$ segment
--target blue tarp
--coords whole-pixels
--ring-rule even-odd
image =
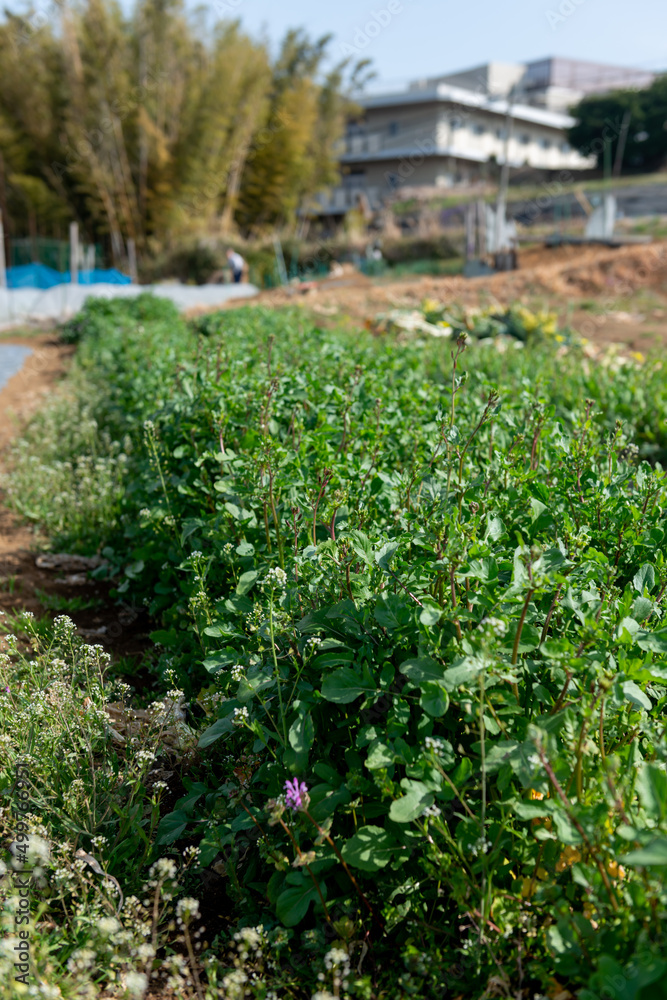
[[[57,285],[70,283],[70,271],[60,272],[40,263],[29,264],[7,268],[7,284],[9,288],[25,288],[48,289]],[[85,285],[101,283],[122,285],[131,283],[131,278],[114,269],[96,269],[79,272],[79,283]]]

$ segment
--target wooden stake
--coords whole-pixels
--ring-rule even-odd
[[[128,261],[130,276],[134,284],[138,283],[137,261],[136,254],[136,248],[135,239],[129,238],[127,242],[128,256]]]
[[[4,229],[2,220],[0,217],[0,288],[6,288],[7,286],[6,265],[5,258]]]
[[[78,284],[78,276],[79,238],[78,225],[75,221],[70,224],[70,283],[75,285]]]

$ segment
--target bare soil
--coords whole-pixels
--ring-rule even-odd
[[[143,609],[120,607],[109,598],[109,587],[106,583],[89,579],[87,574],[39,568],[35,559],[48,548],[48,542],[30,525],[23,522],[7,505],[4,492],[0,487],[0,612],[30,611],[37,617],[66,613],[74,620],[81,634],[88,642],[102,644],[116,656],[138,656],[148,647],[148,621]],[[0,389],[0,474],[6,473],[9,447],[31,418],[57,388],[75,348],[61,343],[51,333],[28,337],[8,336],[3,341],[31,346],[32,351],[21,370]],[[73,598],[83,599],[97,605],[82,611],[58,610],[56,605]]]
[[[521,251],[519,257],[520,270],[481,278],[445,277],[408,278],[397,281],[369,278],[357,273],[348,273],[343,277],[263,292],[251,302],[271,307],[298,305],[313,312],[323,326],[347,321],[370,326],[378,314],[393,308],[416,309],[426,298],[473,307],[520,302],[532,307],[548,308],[558,312],[561,322],[570,324],[595,344],[620,344],[630,350],[647,351],[667,343],[667,241],[647,245],[612,248],[597,246],[538,247]],[[228,303],[226,308],[236,308],[249,302],[236,300]],[[635,304],[628,310],[628,300]]]

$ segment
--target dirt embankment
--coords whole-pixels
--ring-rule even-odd
[[[297,304],[313,311],[325,324],[345,320],[363,324],[382,312],[395,307],[415,309],[427,298],[474,307],[497,303],[504,306],[518,300],[533,307],[545,307],[557,311],[562,322],[568,323],[594,342],[626,344],[630,349],[645,351],[667,342],[667,241],[648,245],[611,248],[599,246],[568,246],[529,249],[520,253],[520,270],[475,279],[426,277],[389,281],[382,279],[373,280],[358,273],[349,273],[339,278],[261,293],[253,302],[272,307]],[[233,308],[246,303],[235,301],[226,307]]]

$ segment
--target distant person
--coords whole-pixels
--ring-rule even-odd
[[[230,248],[227,251],[227,258],[232,272],[233,282],[236,283],[241,283],[243,276],[244,270],[246,266],[246,262],[241,255]]]

